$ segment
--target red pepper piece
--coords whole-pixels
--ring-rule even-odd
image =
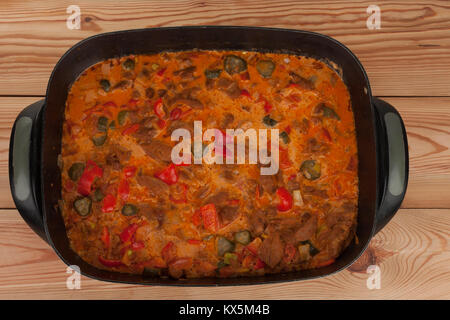
[[[284,187],[280,187],[276,192],[277,196],[278,194],[279,202],[277,209],[280,211],[287,211],[292,208],[293,202],[292,196],[291,195],[288,190],[287,191]]]
[[[109,101],[105,103],[102,105],[105,107],[117,107],[116,103],[113,102],[113,101]]]
[[[133,242],[130,247],[132,249],[130,250],[137,251],[142,249],[146,246],[145,245],[144,243],[139,241],[140,242]]]
[[[169,241],[163,248],[161,252],[161,255],[165,261],[169,261],[173,259],[175,257],[176,253],[176,249],[173,242],[171,241]]]
[[[351,171],[355,171],[357,168],[357,160],[355,156],[353,154],[350,158],[350,159],[346,168],[346,170]]]
[[[126,201],[129,197],[130,189],[128,180],[124,179],[122,179],[119,184],[118,189],[118,193],[120,198],[124,201]]]
[[[264,103],[264,109],[266,113],[270,113],[271,109],[272,111],[272,106],[265,98],[261,98],[257,101],[259,102],[263,101]]]
[[[288,126],[283,130],[288,134],[291,132],[291,128],[292,127]]]
[[[64,185],[64,189],[68,192],[74,191],[73,190],[75,185],[74,184],[72,181],[68,180],[69,181],[66,181]]]
[[[123,169],[123,172],[126,178],[129,178],[134,176],[137,170],[138,169],[134,166],[128,166]]]
[[[104,198],[102,202],[102,212],[106,213],[111,212],[114,210],[116,203],[116,198],[111,194],[107,194]]]
[[[240,74],[241,81],[242,80],[249,80],[250,78],[250,77],[248,72],[247,72]]]
[[[296,248],[291,244],[287,244],[285,247],[284,254],[284,258],[283,258],[286,263],[291,263],[294,258],[296,252]]]
[[[329,132],[326,128],[322,128],[322,132],[327,141],[332,142],[332,140],[331,136]]]
[[[84,196],[90,195],[92,183],[94,182],[95,178],[100,177],[103,175],[103,170],[99,167],[98,167],[96,163],[90,160],[88,160],[85,168],[78,182],[78,192]]]
[[[137,103],[140,101],[136,99],[131,99],[127,102],[129,103],[127,104],[129,108],[133,108],[137,106]]]
[[[290,94],[288,97],[292,102],[297,103],[295,102],[299,102],[301,101],[301,97],[299,95],[295,94]]]
[[[202,221],[202,217],[201,212],[200,210],[197,210],[193,215],[191,219],[193,224],[196,226],[199,226],[200,225]]]
[[[288,155],[288,149],[286,149],[279,147],[279,154],[280,168],[283,169],[287,169],[291,167],[292,165]]]
[[[170,164],[169,166],[160,172],[156,174],[155,173],[155,177],[161,180],[167,184],[170,185],[175,184],[178,180],[178,175],[176,171],[175,166],[174,164]]]
[[[206,229],[211,232],[216,232],[219,228],[219,218],[214,204],[208,204],[200,208],[201,216],[202,214],[203,224],[205,228]]]
[[[240,200],[238,199],[232,199],[228,201],[228,204],[231,206],[239,206],[240,202]]]
[[[329,265],[335,262],[335,259],[331,259],[324,261],[317,264],[317,268],[324,267]]]
[[[163,103],[162,98],[159,98],[155,103],[153,107],[155,113],[161,120],[166,115],[163,107]]]
[[[99,255],[98,259],[100,263],[107,267],[117,267],[122,266],[122,262],[119,260],[114,260],[106,259],[100,256]]]
[[[172,110],[170,114],[170,119],[172,120],[176,120],[180,118],[182,113],[182,110],[180,108],[176,108]]]
[[[158,77],[159,76],[162,76],[166,70],[168,68],[163,68],[161,69],[157,72]]]
[[[107,249],[110,247],[110,236],[108,228],[105,225],[102,232],[102,234],[101,239]]]
[[[246,249],[252,254],[256,256],[258,252],[258,248],[253,244],[253,242],[251,243],[250,244],[246,246]]]
[[[129,126],[125,128],[122,132],[122,135],[127,135],[135,133],[139,128],[139,124],[137,123],[135,124],[129,125]]]
[[[188,239],[187,242],[192,245],[197,245],[201,244],[202,241],[197,239]]]
[[[162,119],[159,119],[157,122],[158,127],[161,129],[163,129],[166,125],[166,121]]]
[[[251,98],[251,96],[249,92],[247,90],[243,89],[242,91],[241,89],[241,96],[245,96],[246,97]]]
[[[258,270],[263,268],[265,267],[265,263],[260,259],[258,258],[254,268],[254,270]]]
[[[126,242],[130,240],[139,227],[139,225],[134,223],[130,225],[123,230],[120,235],[120,238],[122,242]]]
[[[169,268],[173,270],[183,270],[191,268],[193,263],[192,258],[179,258],[175,260],[174,260],[169,263]]]
[[[271,109],[272,111],[272,106],[267,100],[264,105],[264,109],[266,113],[270,113]]]
[[[190,166],[190,163],[186,163],[182,162],[179,164],[173,164],[176,166]],[[185,161],[184,159],[183,161]]]

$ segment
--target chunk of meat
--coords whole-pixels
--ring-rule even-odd
[[[153,222],[151,221],[155,221],[158,223],[158,227],[161,227],[163,224],[165,216],[164,208],[160,207],[153,207],[148,204],[142,204],[138,205],[138,214],[143,216],[147,218],[148,221]]]
[[[194,80],[194,73],[196,69],[196,66],[188,66],[186,68],[174,71],[173,74],[175,76],[179,76],[183,79],[181,80],[190,80],[190,81]]]
[[[217,206],[222,204],[226,202],[229,198],[229,193],[226,191],[222,190],[207,198],[208,199],[204,202],[207,203],[212,203],[216,205]]]
[[[292,123],[294,130],[295,130],[300,134],[307,134],[309,130],[310,124],[309,120],[305,118],[303,118],[301,122],[296,119],[294,119]]]
[[[249,229],[253,236],[257,236],[261,235],[264,231],[266,227],[266,225],[264,217],[264,212],[260,211],[255,211],[257,212],[253,212],[249,213],[247,217]]]
[[[131,135],[137,139],[138,143],[150,143],[153,139],[157,132],[157,130],[155,126],[156,120],[157,122],[157,117],[153,116],[148,116],[150,117],[145,117],[144,119],[138,118],[139,124],[139,129]],[[133,118],[130,118],[132,122],[133,122]],[[132,114],[134,113],[130,113],[130,115]]]
[[[205,86],[207,90],[209,90],[213,89],[216,84],[216,79],[211,79],[207,78],[205,82]]]
[[[145,89],[145,94],[147,98],[152,99],[155,94],[155,90],[153,88],[149,87]]]
[[[171,162],[171,155],[172,147],[169,145],[165,143],[158,140],[152,140],[148,143],[141,144],[141,146],[147,155],[154,159],[154,160],[166,162]]]
[[[140,90],[133,90],[132,94],[132,98],[135,99],[139,99],[141,95],[139,91]]]
[[[286,186],[288,191],[292,192],[292,191],[300,189],[300,183],[295,179],[292,179],[288,180],[288,181]]]
[[[195,92],[199,91],[201,89],[198,87],[191,87],[185,89],[171,98],[166,101],[169,106],[173,106],[177,104],[184,104],[191,107],[191,108],[198,109],[203,109],[204,107],[203,103],[197,99],[193,96]]]
[[[356,216],[356,204],[350,201],[346,201],[339,207],[332,206],[330,210],[326,214],[326,222],[329,227],[336,225],[334,224],[342,223],[348,227],[352,225],[354,221],[354,217]]]
[[[222,128],[227,129],[229,125],[231,125],[233,122],[235,118],[233,114],[229,113],[225,113],[222,123]]]
[[[229,224],[238,218],[239,214],[239,206],[235,206],[225,205],[226,206],[222,206],[218,207],[218,211],[221,227],[225,226]]]
[[[218,79],[217,83],[217,87],[220,89],[227,89],[234,81],[228,78],[226,78],[222,77]]]
[[[262,187],[264,190],[265,191],[271,194],[275,193],[278,187],[277,180],[273,175],[260,175],[260,183]]]
[[[236,177],[237,175],[235,176],[232,170],[226,169],[224,169],[221,175],[222,176],[227,180],[233,181]]]
[[[255,193],[260,195],[263,193],[263,189],[261,185],[256,180],[247,178],[242,181],[242,184],[240,181],[238,187],[242,190],[243,194],[244,194],[250,198],[251,198],[255,197]]]
[[[158,89],[157,94],[157,96],[161,98],[165,96],[167,92],[167,90],[165,89]]]
[[[131,86],[133,82],[130,80],[123,80],[114,85],[112,89],[114,90],[117,89],[126,89],[130,87],[131,87]]]
[[[295,233],[293,237],[296,242],[301,241],[305,241],[309,239],[313,236],[317,229],[317,225],[318,221],[317,215],[313,214],[308,213],[310,212],[305,212],[302,216],[301,220],[301,224],[299,228],[295,231]]]
[[[267,265],[271,268],[273,268],[280,262],[283,257],[284,252],[283,251],[284,245],[278,233],[275,233],[264,240],[261,245],[258,252],[259,258]]]
[[[325,153],[329,151],[329,147],[327,144],[320,142],[315,138],[314,137],[308,139],[305,146],[303,150],[304,153],[316,153],[321,154]]]
[[[293,72],[290,72],[289,75],[291,76],[292,80],[292,82],[296,84],[305,89],[310,90],[314,89],[314,83],[311,81]]]
[[[291,243],[297,245],[300,241],[304,241],[310,239],[314,234],[317,229],[317,225],[318,221],[317,215],[306,212],[301,215],[300,219],[298,218],[275,218],[271,219],[266,231],[267,234],[280,233],[283,239],[286,243]]]
[[[145,143],[143,144],[151,143],[151,142],[153,138],[156,134],[156,129],[154,128],[149,128],[142,126],[141,125],[137,131],[133,133],[133,136],[137,139],[138,143]]]
[[[108,165],[112,166],[113,169],[118,170],[121,168],[124,163],[124,162],[128,161],[131,155],[131,151],[126,149],[119,145],[115,144],[110,147],[110,151],[107,154],[105,159],[107,164]]]
[[[326,199],[328,198],[328,194],[326,190],[315,188],[317,187],[305,185],[302,189],[302,194],[305,196],[314,196]]]
[[[235,99],[240,96],[241,92],[241,90],[237,82],[233,80],[227,78],[223,78],[223,77],[218,79],[217,84],[217,88],[222,91],[226,93],[231,99]]]
[[[210,192],[210,187],[209,185],[205,185],[201,187],[195,192],[195,197],[198,199],[204,199]]]
[[[348,201],[343,204],[340,207],[332,206],[326,214],[325,223],[327,227],[318,235],[317,242],[320,247],[325,247],[329,255],[334,257],[340,254],[340,253],[345,246],[344,244],[348,244],[353,236],[353,232],[356,226],[356,218],[357,208],[355,202]]]
[[[192,108],[197,109],[203,109],[204,107],[203,103],[200,101],[196,99],[190,98],[180,98],[174,103],[177,104],[184,104]]]
[[[152,176],[148,175],[138,175],[136,178],[138,183],[143,186],[145,186],[148,190],[150,195],[154,197],[159,196],[161,196],[168,193],[169,189],[168,185],[162,181]]]

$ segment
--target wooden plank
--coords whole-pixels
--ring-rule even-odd
[[[211,288],[149,287],[107,283],[81,277],[81,290],[70,290],[66,288],[66,267],[49,246],[36,236],[23,221],[16,210],[0,210],[0,299],[73,299],[249,299],[345,299],[450,299],[450,252],[449,248],[450,228],[450,209],[402,209],[385,228],[372,240],[368,249],[359,260],[348,269],[323,279],[268,285]],[[369,265],[377,265],[381,271],[381,288],[369,290],[366,285],[369,275],[366,271]]]
[[[450,7],[448,1],[376,1],[381,9],[381,30],[367,30],[366,23],[368,16],[366,9],[374,1],[339,1],[327,2],[307,1],[277,1],[253,0],[231,1],[193,1],[189,0],[171,1],[135,1],[131,4],[120,1],[101,0],[97,1],[80,0],[75,3],[81,8],[82,17],[81,30],[70,30],[66,28],[67,6],[74,4],[73,0],[49,0],[38,4],[34,0],[6,1],[0,9],[0,95],[44,95],[51,70],[65,51],[80,40],[95,34],[111,31],[150,27],[192,25],[232,25],[263,26],[298,29],[320,32],[331,36],[344,43],[360,58],[370,77],[374,95],[395,96],[449,96],[450,69]]]
[[[443,195],[450,190],[450,98],[437,97],[435,98],[388,98],[384,99],[397,107],[405,122],[408,135],[410,158],[410,171],[408,191],[402,208],[450,208],[450,198]],[[8,154],[10,131],[16,115],[26,106],[40,99],[31,97],[12,97],[8,98],[2,97],[0,101],[0,190],[9,191],[0,193],[0,208],[13,208],[14,206],[9,190],[8,167]]]
[[[446,196],[450,191],[450,98],[422,98],[418,99],[396,98],[387,98],[386,100],[396,107],[401,114],[405,123],[408,139],[410,166],[409,183],[403,206],[407,208],[450,208],[450,199]]]

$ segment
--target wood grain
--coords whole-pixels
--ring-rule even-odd
[[[66,7],[76,3],[71,0],[49,0],[40,2],[26,0],[22,1],[3,1],[0,12],[0,95],[43,95],[52,69],[64,52],[80,40],[95,34],[119,30],[150,27],[192,25],[232,25],[265,26],[308,30],[327,34],[344,43],[358,56],[366,69],[370,78],[374,94],[386,96],[450,96],[450,10],[449,1],[376,1],[381,9],[381,30],[368,30],[366,26],[366,9],[374,1],[324,1],[319,4],[315,1],[276,1],[252,0],[230,1],[198,1],[194,0],[172,1],[135,1],[131,2],[102,0],[98,1],[78,0],[76,4],[80,6],[82,15],[81,30],[69,30],[66,26]]]
[[[450,299],[450,252],[449,248],[450,228],[450,209],[401,209],[393,219],[371,242],[369,247],[360,259],[348,269],[334,275],[321,279],[281,284],[214,288],[147,287],[108,283],[81,277],[81,290],[70,290],[66,288],[66,267],[49,246],[34,234],[23,221],[16,210],[0,210],[0,293],[0,299],[42,299],[73,299],[230,299],[409,299]],[[369,290],[366,285],[369,276],[366,272],[368,265],[378,265],[381,270],[381,289]]]
[[[409,142],[410,164],[409,186],[402,208],[388,225],[374,238],[361,258],[345,271],[322,279],[273,285],[209,288],[148,287],[106,283],[82,277],[81,291],[66,289],[66,267],[50,247],[31,231],[15,209],[0,209],[0,299],[36,298],[43,299],[235,299],[450,299],[450,154],[450,2],[437,0],[347,1],[240,0],[234,1],[176,0],[172,1],[70,0],[23,1],[3,0],[0,10],[0,136],[0,208],[15,208],[9,191],[8,154],[10,133],[13,122],[20,110],[44,96],[51,70],[65,51],[82,39],[102,32],[151,27],[191,25],[238,25],[288,28],[315,31],[332,36],[346,45],[358,56],[368,73],[374,95],[382,96],[399,110],[405,122]],[[66,29],[66,8],[73,3],[81,7],[81,30]],[[366,7],[376,3],[381,9],[381,30],[366,29]],[[381,290],[369,290],[366,286],[368,266],[376,264],[381,268]]]
[[[450,198],[442,195],[450,190],[450,98],[437,97],[435,98],[386,98],[386,100],[397,108],[404,119],[408,136],[410,159],[410,173],[407,193],[402,208],[450,208]],[[25,107],[42,98],[24,97],[0,98],[0,190],[9,191],[0,193],[0,208],[13,208],[14,206],[9,190],[8,167],[8,154],[10,131],[16,115]]]

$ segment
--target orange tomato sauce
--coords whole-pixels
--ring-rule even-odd
[[[358,162],[354,122],[349,92],[339,75],[326,64],[313,58],[285,54],[236,51],[197,51],[171,52],[149,55],[134,55],[102,61],[85,70],[73,84],[67,97],[62,142],[62,190],[60,206],[72,248],[85,261],[99,268],[118,272],[141,273],[150,277],[219,277],[250,276],[322,267],[333,262],[353,238],[356,226],[358,191]],[[175,167],[167,156],[176,142],[171,140],[171,132],[178,127],[192,131],[193,121],[202,121],[203,129],[278,129],[280,133],[279,146],[279,172],[271,176],[260,176],[261,164],[195,164]]]

